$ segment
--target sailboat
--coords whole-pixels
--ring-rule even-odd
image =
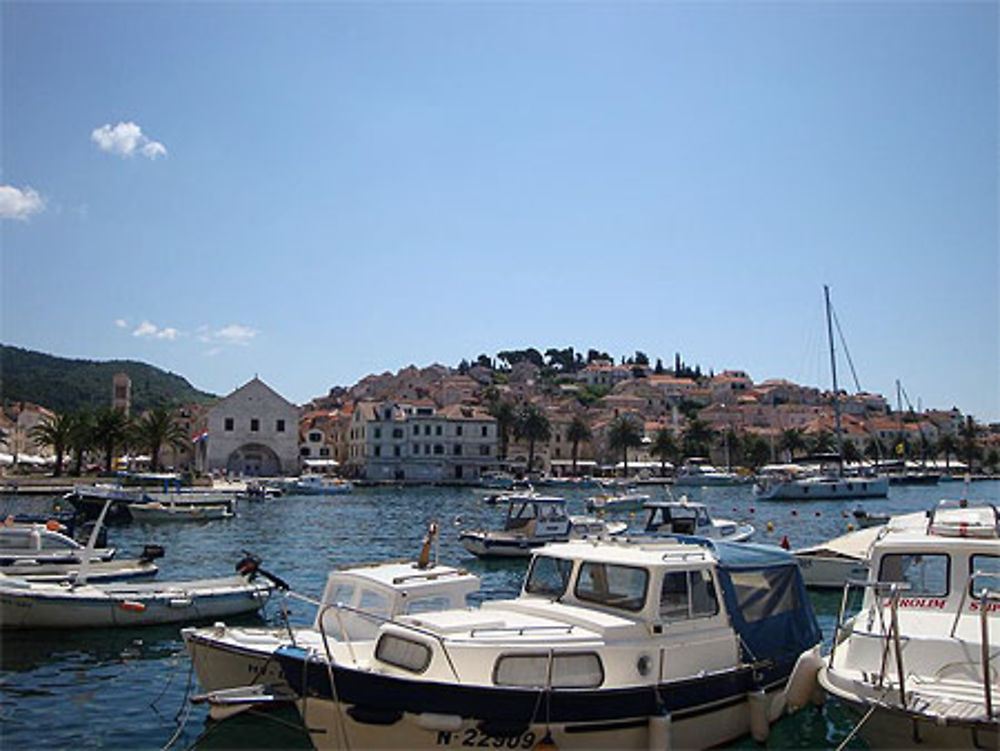
[[[825,500],[879,498],[887,498],[889,481],[887,476],[875,474],[858,474],[845,476],[843,469],[843,444],[840,407],[829,288],[824,284],[824,295],[833,389],[833,402],[835,423],[836,455],[836,471],[804,476],[796,476],[791,473],[760,478],[755,488],[758,498],[765,500]]]

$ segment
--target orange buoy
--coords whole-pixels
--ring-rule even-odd
[[[851,532],[854,531],[854,527],[853,523],[848,523],[847,527],[847,531]]]

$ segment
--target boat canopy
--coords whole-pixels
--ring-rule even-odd
[[[718,561],[717,570],[724,600],[748,660],[781,663],[795,660],[801,653],[819,642],[822,637],[795,558],[780,548],[761,544],[715,541],[704,538],[678,536],[678,540],[707,547],[713,550]]]

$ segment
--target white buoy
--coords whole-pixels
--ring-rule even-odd
[[[748,698],[750,722],[750,729],[751,735],[756,742],[761,743],[766,742],[769,734],[770,726],[767,709],[768,699],[766,693],[762,688],[748,693]]]
[[[664,713],[650,716],[648,723],[648,747],[649,751],[667,751],[672,748],[671,737],[671,727],[672,723],[670,713],[665,711]]]

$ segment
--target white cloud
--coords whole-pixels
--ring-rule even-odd
[[[179,330],[173,327],[165,327],[161,328],[154,324],[148,321],[143,321],[132,333],[133,337],[146,338],[152,338],[169,341],[175,341],[180,335]],[[119,325],[118,320],[115,325]],[[125,323],[123,320],[119,322]]]
[[[228,343],[245,345],[256,336],[258,332],[254,329],[250,327],[238,324],[231,324],[213,333],[213,338],[218,341],[223,341]]]
[[[115,319],[114,325],[118,328],[123,328],[123,329],[128,327],[128,322],[124,319]]]
[[[153,141],[143,134],[140,126],[133,122],[120,122],[115,125],[107,124],[94,129],[91,134],[91,140],[95,142],[101,150],[124,157],[133,157],[137,152],[150,159],[154,159],[167,154],[166,148],[162,143]]]
[[[36,191],[29,187],[21,189],[8,185],[0,185],[0,219],[16,219],[24,221],[32,214],[41,212],[44,208],[44,201]]]

